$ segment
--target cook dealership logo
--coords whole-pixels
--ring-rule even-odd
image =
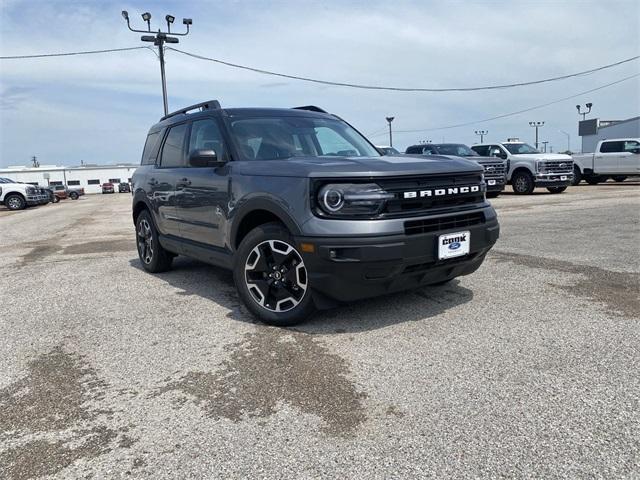
[[[473,186],[449,187],[445,188],[429,189],[425,190],[404,192],[403,197],[404,199],[419,198],[432,197],[449,196],[481,192],[478,184]]]

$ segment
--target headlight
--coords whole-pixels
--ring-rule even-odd
[[[30,187],[26,188],[26,193],[30,195],[32,195],[36,193],[36,189],[33,187]]]
[[[371,184],[326,184],[318,191],[317,200],[322,212],[331,216],[339,216],[343,217],[356,216],[370,216],[378,214],[381,210],[386,200],[394,198],[394,195],[383,190],[379,185],[370,183]]]
[[[536,161],[536,168],[538,172],[543,172],[545,169],[545,162],[543,161]]]

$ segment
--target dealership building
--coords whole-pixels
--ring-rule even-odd
[[[119,183],[131,183],[131,178],[137,166],[132,164],[121,164],[117,165],[85,165],[73,167],[69,167],[50,165],[42,165],[37,167],[29,166],[11,166],[4,168],[0,168],[0,176],[20,182],[43,186],[52,185],[66,185],[70,187],[80,187],[85,189],[86,194],[101,193],[101,185],[108,182],[113,183],[117,192]]]

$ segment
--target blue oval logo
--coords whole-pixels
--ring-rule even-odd
[[[454,242],[450,244],[449,244],[448,248],[451,250],[456,250],[461,247],[461,244],[458,242]]]

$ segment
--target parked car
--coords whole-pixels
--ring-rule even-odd
[[[409,154],[434,155],[460,157],[476,162],[483,166],[484,170],[485,181],[487,184],[487,197],[494,198],[498,196],[504,190],[506,183],[506,173],[508,169],[508,160],[495,157],[485,157],[481,156],[466,145],[462,144],[443,143],[443,144],[429,144],[414,145],[407,148],[405,153]]]
[[[64,185],[49,185],[49,187],[48,188],[52,190],[55,196],[58,200],[59,201],[68,198],[68,194],[67,190]]]
[[[131,189],[129,183],[119,183],[118,188],[118,192],[121,193],[130,193],[131,191]]]
[[[578,185],[582,179],[592,185],[606,181],[609,177],[618,182],[624,181],[627,177],[640,175],[640,138],[622,138],[620,139],[610,139],[599,141],[594,153],[581,154],[572,156],[574,164],[574,172],[573,185]]]
[[[389,146],[376,146],[376,149],[383,155],[400,155],[399,151],[393,147]]]
[[[542,153],[533,147],[516,139],[511,139],[507,142],[479,144],[470,147],[481,156],[496,157],[508,160],[507,183],[511,184],[515,194],[531,194],[536,187],[546,187],[550,193],[562,193],[573,182],[573,162],[570,156],[562,154]]]
[[[102,193],[104,194],[111,193],[115,193],[115,191],[113,183],[107,182],[102,184]]]
[[[276,325],[290,325],[308,318],[314,311],[347,302],[427,285],[442,284],[477,270],[498,238],[499,228],[496,212],[486,200],[482,166],[472,161],[436,157],[422,163],[406,156],[382,158],[373,145],[347,122],[314,106],[290,109],[248,108],[224,109],[213,99],[166,115],[148,133],[140,166],[133,175],[132,219],[135,226],[137,248],[142,267],[151,273],[168,270],[175,255],[183,254],[231,270],[240,298],[257,318]]]
[[[52,203],[58,203],[60,200],[60,198],[56,193],[53,187],[51,186],[47,186],[43,188],[49,197],[49,201]],[[66,192],[65,194],[65,199],[66,197]]]
[[[0,178],[0,204],[4,205],[11,210],[20,210],[30,206],[37,205],[41,203],[43,196],[38,187],[28,184],[15,182],[14,180],[7,178]]]

